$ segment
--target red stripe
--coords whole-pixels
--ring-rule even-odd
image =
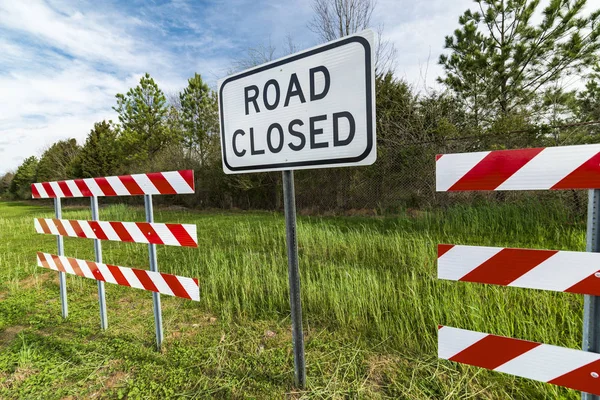
[[[194,190],[195,184],[194,178],[194,174],[193,170],[180,170],[182,171],[178,171],[178,172],[190,187],[193,191]]]
[[[97,177],[99,178],[94,178],[94,180],[98,185],[101,190],[105,196],[116,196],[117,194],[105,177]]]
[[[176,276],[168,274],[161,274],[164,279],[168,285],[171,289],[175,296],[184,298],[191,299],[191,297],[184,288]]]
[[[55,193],[50,184],[51,183],[45,182],[41,184],[42,185],[50,198],[55,198],[57,197]]]
[[[132,269],[132,270],[138,279],[145,289],[155,292],[159,292],[158,288],[155,285],[147,273],[147,271],[136,269]]]
[[[599,152],[552,187],[551,190],[562,189],[583,189],[600,188],[600,153]]]
[[[477,366],[489,369],[494,369],[507,362],[540,345],[539,343],[515,339],[492,335],[488,335],[482,339],[450,358],[451,361]]]
[[[85,277],[85,276],[80,268],[78,263],[76,259],[72,258],[67,258],[67,260],[68,260],[76,275],[80,276]]]
[[[441,157],[442,159],[443,154],[437,154],[436,157],[436,163]]]
[[[149,179],[154,185],[157,189],[160,194],[176,194],[175,190],[162,174],[163,173],[157,172],[155,173],[150,173],[146,174]]]
[[[41,263],[44,268],[50,268],[49,264],[46,258],[44,253],[40,252],[37,252],[37,256]]]
[[[91,191],[83,179],[76,179],[74,181],[81,193],[83,197],[89,197],[93,196],[92,192]]]
[[[52,258],[59,271],[63,272],[67,272],[66,271],[58,255],[51,255]]]
[[[77,220],[72,220],[68,222],[70,222],[71,226],[75,232],[77,237],[84,238],[86,238],[87,237],[85,233]]]
[[[549,383],[574,389],[584,392],[593,394],[600,395],[600,378],[595,378],[591,375],[593,372],[600,373],[600,360],[597,360],[549,381]]]
[[[119,237],[121,241],[128,242],[135,242],[134,240],[129,233],[122,222],[110,222],[111,227],[112,227]]]
[[[97,238],[101,240],[108,240],[108,238],[101,227],[97,221],[88,221],[88,223],[93,231],[96,237]]]
[[[591,275],[565,290],[565,292],[575,293],[582,294],[586,294],[600,296],[600,278],[596,276],[600,271],[598,271]]]
[[[102,274],[98,268],[97,264],[94,262],[89,261],[85,261],[87,265],[91,271],[93,275],[96,280],[105,281],[106,281]]]
[[[444,254],[455,246],[455,245],[442,244],[438,244],[438,258],[439,258],[444,255]]]
[[[507,285],[532,269],[558,252],[549,250],[536,250],[514,249],[508,248],[502,250],[498,253],[458,280],[462,281],[475,282],[502,285]]]
[[[136,224],[148,241],[149,243],[156,244],[164,244],[161,238],[158,236],[153,228],[150,223],[146,223],[138,222],[140,223],[136,223]]]
[[[31,184],[32,197],[35,198],[40,198],[41,196],[37,189],[36,185],[35,184]]]
[[[193,237],[189,235],[185,228],[180,224],[165,224],[166,226],[175,237],[178,241],[181,246],[192,247],[198,247],[197,243],[194,241]]]
[[[52,221],[57,229],[60,236],[68,236],[68,235],[62,223],[59,219],[52,219]]]
[[[492,151],[452,186],[447,191],[485,190],[494,190],[516,172],[542,151],[545,148],[533,148],[531,149],[509,150]]]
[[[131,175],[126,175],[124,176],[119,176],[120,180],[132,196],[133,195],[140,195],[144,194],[144,192]]]
[[[73,197],[73,195],[70,189],[65,181],[61,181],[57,182],[63,193],[65,197]]]
[[[48,234],[52,234],[51,233],[50,229],[45,220],[46,219],[40,218],[37,219],[44,233]]]
[[[107,267],[119,285],[126,286],[131,286],[130,284],[123,274],[118,266],[111,265],[107,265]]]

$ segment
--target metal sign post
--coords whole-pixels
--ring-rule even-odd
[[[63,272],[59,272],[59,277],[60,295],[61,303],[62,317],[66,319],[68,316],[68,308],[66,286],[66,274]],[[54,198],[55,216],[58,219],[62,219],[61,199],[57,197],[58,198]],[[64,256],[64,241],[62,235],[57,235],[58,256]]]
[[[296,227],[296,212],[295,201],[294,178],[293,171],[288,170],[283,172],[284,213],[285,213],[287,245],[289,285],[290,289],[290,298],[292,329],[295,375],[295,383],[298,388],[304,388],[306,381],[306,374],[302,317],[300,281]]]
[[[157,348],[160,352],[164,337],[163,332],[162,322],[161,305],[160,294],[156,292],[152,292],[153,302],[153,308],[155,321],[155,325]],[[144,196],[146,220],[149,224],[154,222],[153,210],[152,195],[146,193]],[[156,244],[148,243],[149,255],[150,271],[158,272],[156,252]]]
[[[367,30],[360,33],[339,39],[238,73],[219,81],[218,85],[222,159],[224,173],[231,174],[282,171],[285,209],[290,297],[296,387],[304,388],[306,381],[297,241],[293,170],[372,165],[376,160],[377,154],[375,117],[374,32]]]
[[[97,281],[98,289],[98,296],[99,300],[100,312],[101,329],[106,330],[108,326],[107,317],[105,292],[104,281],[99,280]],[[95,196],[91,196],[91,203],[92,221],[99,221],[98,198]],[[101,241],[98,239],[94,239],[95,262],[102,263],[102,254]]]
[[[600,352],[600,296],[584,295],[584,314],[583,337],[583,350],[598,353]],[[586,237],[587,241],[586,247],[586,251],[591,252],[600,252],[600,225],[598,219],[600,216],[600,189],[589,189],[588,204],[587,231]],[[600,396],[588,393],[582,393],[582,400],[600,400]]]

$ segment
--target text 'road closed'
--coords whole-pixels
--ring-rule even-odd
[[[376,157],[374,114],[372,51],[373,34],[368,30],[359,35],[345,38],[227,78],[219,83],[219,100],[221,123],[221,137],[224,172],[233,173],[373,164]]]

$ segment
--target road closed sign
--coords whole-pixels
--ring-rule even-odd
[[[271,62],[231,76],[219,81],[219,102],[223,167],[226,173],[238,173],[365,165],[371,165],[376,159],[375,110],[373,45],[374,33],[368,30],[357,35],[351,36]]]

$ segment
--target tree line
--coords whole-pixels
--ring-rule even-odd
[[[433,172],[436,153],[600,142],[600,10],[587,10],[587,0],[549,0],[543,5],[537,0],[474,0],[474,6],[459,17],[457,30],[445,38],[445,52],[438,60],[445,74],[438,78],[439,89],[417,90],[393,73],[397,55],[391,43],[380,40],[376,50],[376,110],[378,161],[369,167],[296,172],[299,207],[310,209],[336,209],[419,206],[435,201]],[[122,94],[117,94],[114,108],[119,120],[95,122],[82,146],[72,139],[56,142],[39,157],[28,157],[17,169],[0,177],[0,195],[16,198],[29,198],[31,182],[115,175],[164,170],[194,169],[197,182],[197,195],[182,200],[189,206],[229,208],[281,208],[281,178],[279,173],[224,175],[221,165],[217,95],[197,73],[189,79],[187,87],[177,95],[168,98],[149,74],[144,74],[137,86]],[[376,4],[373,0],[314,0],[314,17],[309,26],[324,42],[369,28]],[[240,69],[272,60],[276,52],[274,48],[263,46],[249,51],[247,57],[236,61],[235,66]],[[288,38],[288,53],[296,50]]]

